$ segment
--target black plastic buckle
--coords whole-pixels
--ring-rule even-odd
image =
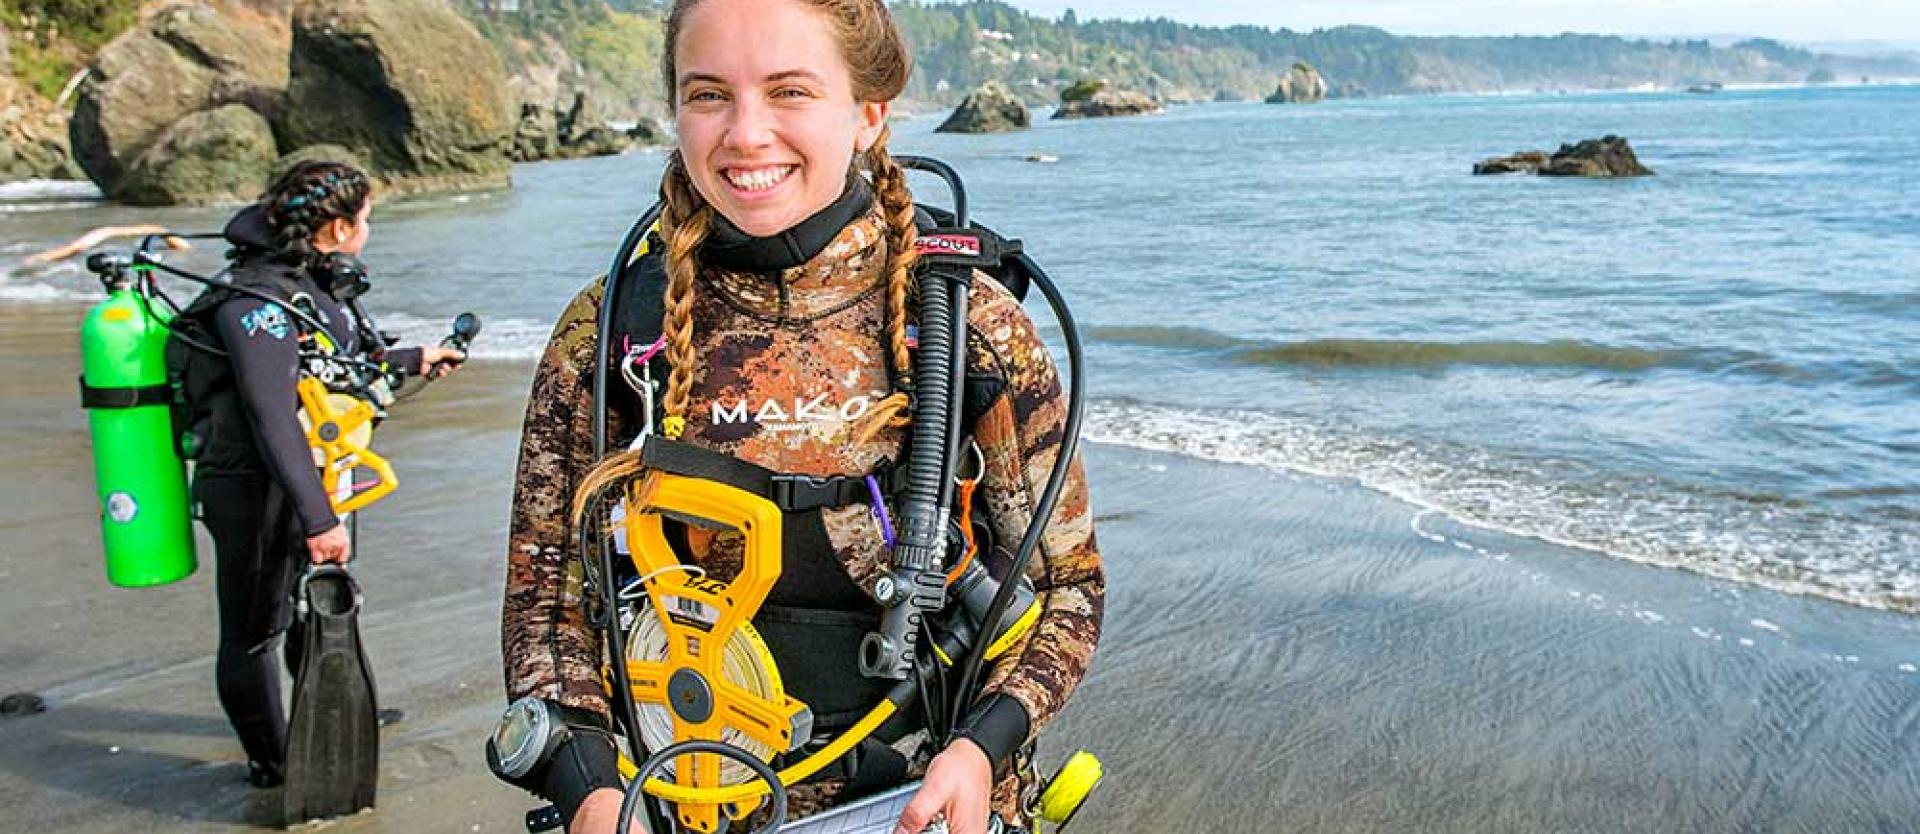
[[[802,475],[781,474],[770,476],[770,499],[785,512],[795,512],[830,507],[843,506],[846,502],[840,499],[845,478],[840,476],[821,477]]]

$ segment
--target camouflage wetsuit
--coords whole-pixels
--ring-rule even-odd
[[[731,273],[708,267],[697,281],[693,314],[696,369],[684,439],[774,470],[823,476],[867,473],[883,458],[898,459],[906,430],[887,429],[856,445],[852,432],[870,407],[890,392],[884,365],[884,226],[875,212],[854,219],[811,261],[775,274]],[[583,607],[583,565],[567,515],[576,484],[591,466],[591,376],[602,283],[595,281],[562,313],[534,378],[526,417],[513,505],[503,619],[504,666],[509,697],[535,696],[602,713],[610,709],[602,682],[602,647]],[[1022,536],[1061,442],[1067,404],[1050,355],[1018,302],[998,284],[982,280],[971,290],[969,374],[997,374],[1008,385],[973,426],[986,466],[980,486],[1001,569]],[[1031,737],[1055,716],[1085,672],[1100,632],[1104,586],[1083,470],[1076,460],[1041,546],[1027,568],[1044,610],[1031,634],[989,668],[984,692],[1007,694],[1026,709]],[[850,577],[863,589],[888,568],[880,534],[865,505],[823,510],[830,543]],[[738,570],[738,540],[722,536],[698,559],[716,578],[729,579]],[[832,804],[834,784],[793,788],[795,816]],[[996,785],[994,804],[1005,816],[1016,810],[1017,774]],[[617,411],[609,416],[610,436],[624,443],[638,427],[624,425]],[[919,773],[930,751],[914,758]]]

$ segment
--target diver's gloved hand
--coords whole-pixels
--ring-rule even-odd
[[[464,351],[438,346],[424,346],[419,349],[421,353],[421,364],[417,370],[419,374],[428,379],[436,379],[446,376],[466,361],[467,355]]]
[[[619,812],[624,796],[621,791],[611,788],[601,788],[588,795],[579,807],[568,830],[569,834],[616,834]],[[637,818],[630,825],[628,834],[649,834],[644,826]]]
[[[330,563],[344,564],[351,558],[351,542],[345,524],[337,524],[321,533],[307,538],[307,548],[310,560],[314,565]]]
[[[920,834],[939,816],[946,820],[948,834],[986,834],[992,777],[992,764],[984,750],[970,739],[958,738],[932,760],[921,786],[902,813],[893,834]]]

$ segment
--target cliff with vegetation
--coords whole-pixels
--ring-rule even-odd
[[[1316,67],[1335,96],[1468,92],[1621,89],[1639,86],[1680,87],[1703,83],[1798,83],[1822,66],[1842,75],[1920,76],[1920,61],[1909,57],[1874,61],[1817,54],[1766,40],[1749,40],[1724,48],[1702,41],[1653,42],[1598,35],[1539,37],[1401,37],[1373,27],[1350,26],[1306,32],[1250,26],[1200,27],[1161,19],[1145,21],[1079,21],[1071,10],[1058,19],[1041,18],[993,0],[938,5],[909,0],[893,7],[915,47],[918,64],[908,95],[935,102],[955,98],[989,80],[999,80],[1039,101],[1080,77],[1097,77],[1171,101],[1258,100],[1272,93],[1297,61]]]

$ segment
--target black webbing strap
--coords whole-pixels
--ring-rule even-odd
[[[871,492],[862,476],[815,476],[776,473],[751,463],[687,443],[655,435],[647,437],[640,460],[648,468],[672,474],[719,482],[768,499],[784,512],[795,512],[823,508],[840,507],[871,502]],[[891,467],[883,466],[876,474],[879,478],[883,496],[892,490]]]
[[[133,387],[94,387],[87,384],[82,376],[80,383],[82,407],[89,409],[122,409],[156,405],[171,405],[174,401],[174,389],[168,384]]]

